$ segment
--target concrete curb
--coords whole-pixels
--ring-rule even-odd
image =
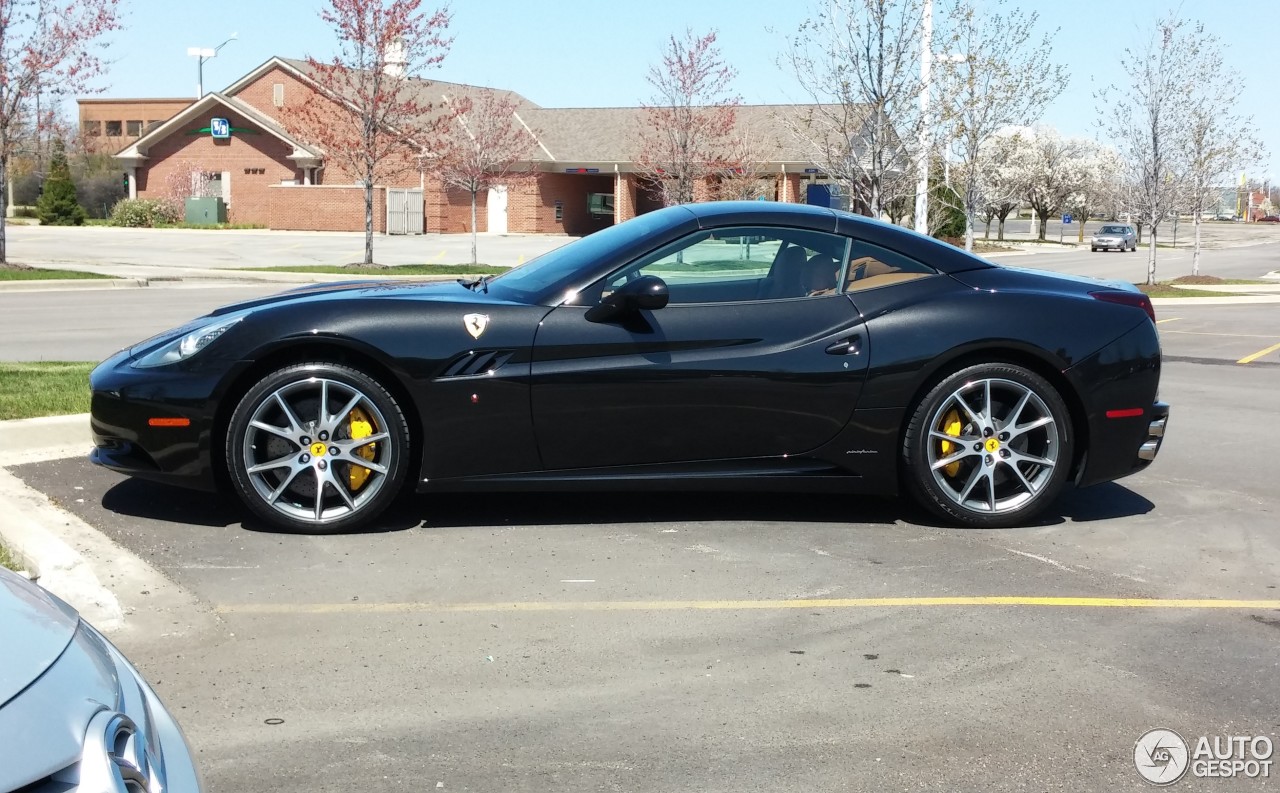
[[[1198,306],[1248,305],[1280,303],[1280,294],[1275,295],[1267,295],[1210,297],[1152,298],[1152,304],[1156,306]]]
[[[271,282],[286,284],[328,283],[366,279],[405,280],[452,280],[468,274],[414,275],[397,275],[392,265],[386,274],[307,273],[248,269],[184,267],[167,267],[127,264],[87,264],[65,261],[24,260],[25,264],[41,268],[70,270],[115,276],[115,280],[83,279],[20,281],[0,281],[0,291],[28,289],[36,290],[117,288],[123,286],[156,286],[180,283],[186,286],[221,286],[231,283],[241,284]]]
[[[149,285],[148,279],[142,278],[121,278],[117,277],[106,279],[59,279],[0,281],[0,290],[6,291],[83,290],[133,288],[145,287]]]
[[[131,631],[148,637],[181,635],[214,627],[218,621],[205,605],[150,564],[27,485],[3,467],[86,455],[92,447],[88,414],[69,415],[0,422],[0,519],[0,540],[24,562],[39,584],[74,606],[86,620],[105,632]]]
[[[21,559],[40,584],[72,605],[89,621],[104,630],[114,630],[123,626],[124,612],[116,596],[102,584],[82,553],[63,538],[82,538],[95,531],[55,505],[43,494],[29,487],[5,468],[0,469],[0,540]],[[73,415],[0,422],[0,467],[87,453],[91,445],[87,413]],[[51,527],[64,527],[60,537]]]
[[[76,414],[4,421],[0,421],[0,465],[14,465],[26,455],[41,455],[42,451],[74,445],[82,446],[87,451],[91,444],[90,413]],[[50,459],[46,456],[39,459]]]
[[[39,584],[71,604],[87,620],[103,630],[115,630],[124,626],[124,612],[115,594],[105,587],[83,555],[51,530],[51,526],[62,526],[64,535],[81,536],[97,532],[83,522],[52,504],[45,495],[29,487],[7,470],[0,468],[0,511],[6,516],[0,523],[0,537],[6,546],[23,559],[28,569]]]

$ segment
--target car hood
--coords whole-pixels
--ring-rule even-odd
[[[0,705],[6,703],[44,673],[61,655],[73,638],[79,625],[79,616],[72,607],[26,579],[7,570],[0,569],[0,634],[6,646],[4,662],[0,664]]]
[[[431,281],[395,281],[366,279],[332,283],[308,285],[268,296],[227,305],[214,310],[209,316],[218,316],[286,303],[385,298],[427,300],[425,301],[482,304],[494,304],[506,302],[491,298],[482,288],[471,290],[454,279]]]

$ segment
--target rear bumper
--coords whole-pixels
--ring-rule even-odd
[[[1148,425],[1148,431],[1147,438],[1139,448],[1138,457],[1141,463],[1149,463],[1155,460],[1164,437],[1169,415],[1169,404],[1158,402],[1153,407],[1152,418]]]

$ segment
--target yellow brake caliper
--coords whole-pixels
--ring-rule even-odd
[[[348,417],[350,436],[352,440],[358,440],[369,436],[373,434],[372,422],[364,411],[357,407],[352,409]],[[358,491],[366,482],[371,473],[370,469],[356,465],[348,465],[348,478],[350,486],[353,491]],[[370,461],[376,457],[376,441],[354,449],[353,454],[358,457]]]
[[[943,433],[953,437],[960,437],[962,426],[958,411],[953,409],[943,418]],[[941,454],[944,458],[959,448],[958,444],[943,440],[941,444]],[[944,467],[944,473],[949,477],[953,477],[959,472],[960,462],[956,461]]]

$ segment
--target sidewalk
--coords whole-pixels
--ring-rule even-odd
[[[27,570],[43,586],[75,607],[86,619],[107,631],[123,626],[124,613],[116,596],[101,583],[93,567],[85,558],[87,552],[102,561],[110,561],[115,555],[115,545],[90,527],[55,505],[43,494],[29,487],[8,471],[7,467],[87,454],[92,447],[88,413],[0,422],[0,541],[23,562]]]

